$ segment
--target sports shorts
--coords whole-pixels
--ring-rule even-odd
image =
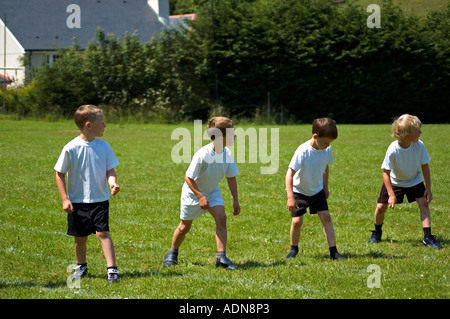
[[[192,194],[183,192],[181,197],[180,212],[180,220],[193,220],[201,216],[208,211],[207,210],[203,210],[200,206],[198,199]],[[209,207],[220,206],[224,206],[224,200],[221,194],[219,189],[217,189],[209,194],[205,195],[209,203]]]
[[[73,212],[67,214],[68,228],[67,234],[72,236],[81,237],[87,236],[98,231],[109,231],[109,201],[103,201],[105,202],[91,203],[73,203]]]
[[[320,192],[312,196],[308,196],[298,193],[294,192],[294,198],[299,208],[295,210],[291,211],[291,217],[299,217],[303,215],[307,212],[307,207],[309,207],[310,214],[315,214],[319,211],[328,211],[328,206],[325,191],[322,189]]]
[[[425,187],[424,183],[423,182],[411,187],[400,187],[392,186],[394,192],[397,199],[397,204],[403,203],[404,197],[406,194],[408,202],[414,202],[418,198],[424,197]],[[389,195],[386,188],[385,184],[383,183],[377,203],[388,204]]]

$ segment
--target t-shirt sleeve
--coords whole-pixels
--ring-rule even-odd
[[[420,143],[421,147],[421,156],[420,160],[422,165],[429,163],[431,160],[431,159],[426,149],[425,145],[422,142]]]
[[[297,149],[294,154],[289,164],[289,168],[294,169],[292,170],[297,171],[301,168],[302,162],[302,158],[301,154],[298,149]]]
[[[114,152],[109,144],[108,143],[107,150],[107,155],[106,159],[107,163],[106,164],[107,170],[110,170],[115,167],[119,165],[119,162]]]
[[[386,170],[392,171],[393,170],[392,159],[393,154],[390,150],[390,148],[388,148],[388,149],[386,152],[385,157],[382,163],[381,168],[381,169]]]
[[[186,176],[192,179],[193,179],[197,178],[200,172],[201,168],[203,164],[203,157],[201,153],[202,152],[199,152],[195,153],[192,159],[192,161],[188,168],[186,172]]]
[[[227,169],[225,174],[227,178],[231,178],[237,176],[239,172],[239,171],[235,162],[234,161],[228,165]]]
[[[67,173],[70,169],[70,154],[69,150],[65,147],[64,147],[54,167],[54,170],[60,173]]]
[[[331,147],[329,147],[329,153],[328,164],[332,164],[334,163],[334,159],[333,154]]]

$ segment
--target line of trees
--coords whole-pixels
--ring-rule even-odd
[[[381,6],[381,28],[367,28],[366,21],[369,15],[364,8],[350,0],[337,6],[333,0],[215,0],[191,0],[177,3],[178,8],[195,9],[198,18],[190,23],[191,30],[169,28],[158,36],[145,42],[136,34],[126,34],[119,38],[105,34],[100,28],[91,42],[84,51],[75,43],[72,48],[61,50],[61,59],[34,72],[32,84],[21,90],[8,90],[8,111],[25,115],[56,113],[66,116],[72,116],[74,108],[84,103],[102,104],[111,117],[133,116],[144,121],[175,122],[185,119],[205,118],[218,111],[234,117],[266,117],[270,103],[270,121],[295,123],[308,122],[319,116],[331,116],[341,123],[371,123],[390,122],[392,117],[406,112],[417,115],[425,122],[448,122],[450,93],[450,5],[443,11],[430,13],[427,17],[407,15],[387,0]]]

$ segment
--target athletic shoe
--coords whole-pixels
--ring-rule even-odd
[[[436,242],[436,241],[433,235],[432,235],[425,237],[422,242],[424,243],[422,244],[426,246],[428,245],[436,249],[440,249],[442,248],[440,244]]]
[[[114,268],[111,268],[107,270],[107,279],[108,283],[112,283],[117,282],[120,278],[120,274],[118,270]]]
[[[77,266],[72,269],[74,269],[74,273],[71,275],[71,279],[73,280],[77,280],[83,278],[87,275],[88,271],[87,265],[77,265]]]
[[[347,258],[343,256],[337,252],[336,252],[332,258],[330,255],[330,259],[335,260],[346,260]]]
[[[381,242],[381,240],[382,232],[380,232],[372,231],[372,234],[368,242],[371,243],[377,243]]]
[[[163,262],[164,267],[168,267],[176,265],[178,263],[177,258],[178,255],[173,253],[169,253],[165,255],[164,260],[164,264]]]
[[[235,270],[239,268],[235,265],[225,256],[226,257],[217,257],[216,260],[216,267],[220,267],[224,268],[228,270]]]
[[[286,259],[292,259],[296,257],[298,253],[298,251],[292,250],[291,249],[289,253],[286,257]]]

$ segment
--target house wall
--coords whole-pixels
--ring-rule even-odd
[[[24,55],[25,51],[24,49],[17,40],[12,34],[6,26],[6,66],[4,65],[5,49],[4,42],[5,36],[5,26],[3,20],[0,19],[0,73],[14,79],[16,84],[22,83],[25,79],[25,71],[21,63],[20,58]],[[7,70],[1,69],[5,67],[8,68]],[[12,69],[16,67],[16,70]]]

